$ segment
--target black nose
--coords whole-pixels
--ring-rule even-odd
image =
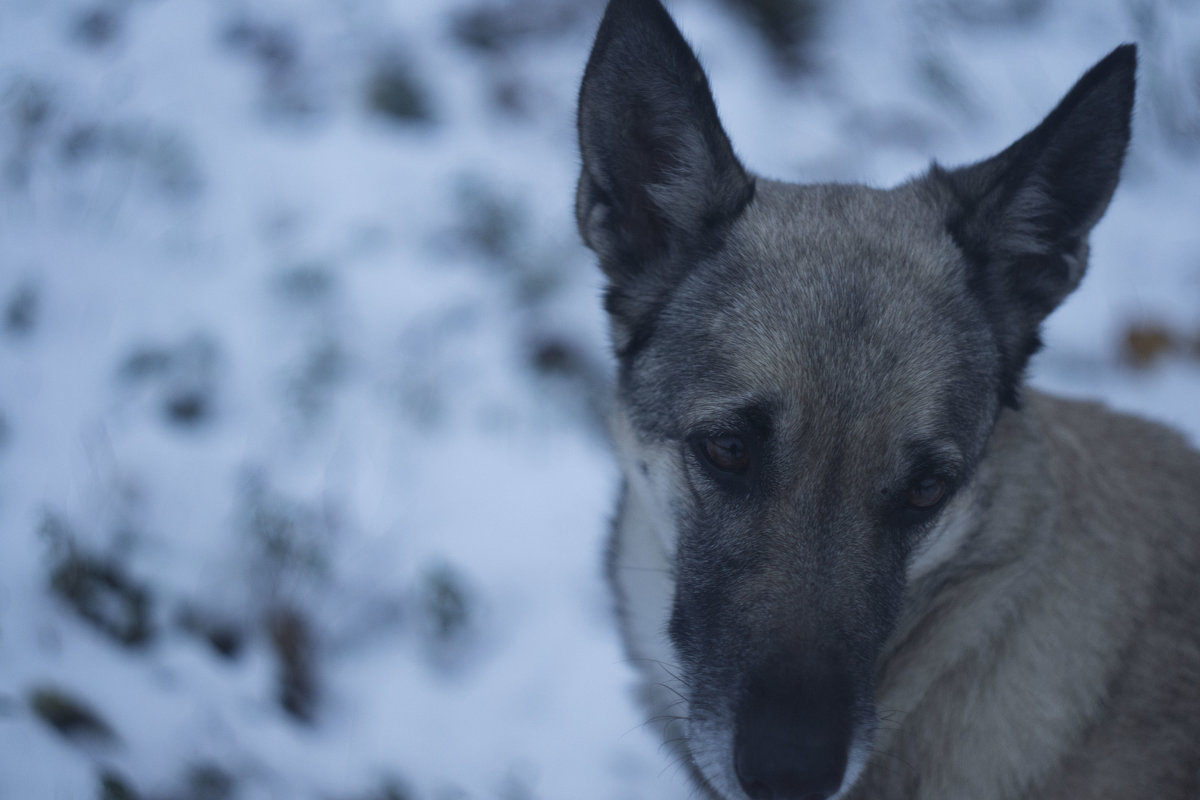
[[[743,731],[739,733],[735,749],[735,766],[738,779],[747,795],[753,800],[826,800],[839,790],[844,773],[846,760],[844,749],[830,742],[798,743],[785,731]]]
[[[853,704],[848,682],[837,674],[790,676],[784,677],[773,671],[752,678],[736,716],[734,767],[741,786],[751,800],[826,800],[840,789],[846,768],[852,728]]]

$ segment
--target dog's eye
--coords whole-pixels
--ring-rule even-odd
[[[742,473],[749,467],[751,458],[750,450],[743,438],[732,435],[721,436],[704,438],[700,443],[700,450],[709,463],[718,470],[729,473]]]
[[[945,497],[947,489],[946,481],[937,477],[929,476],[918,481],[909,488],[906,499],[909,507],[916,509],[930,509],[937,505]]]

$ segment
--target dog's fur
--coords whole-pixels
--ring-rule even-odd
[[[577,201],[578,226],[609,280],[606,301],[619,368],[614,433],[625,478],[608,563],[628,651],[641,669],[647,707],[685,758],[702,793],[727,800],[830,798],[1200,798],[1200,456],[1162,426],[1021,388],[1043,319],[1078,285],[1087,264],[1087,238],[1116,187],[1130,132],[1136,65],[1135,48],[1121,46],[1089,71],[1040,125],[997,156],[962,169],[939,168],[888,191],[853,185],[797,185],[758,178],[741,167],[721,126],[702,68],[658,0],[611,0],[584,76],[578,117],[582,164]]]

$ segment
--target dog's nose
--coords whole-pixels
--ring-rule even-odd
[[[844,671],[824,665],[825,669],[796,669],[800,658],[790,660],[779,659],[752,673],[736,714],[734,748],[734,767],[737,778],[750,800],[826,800],[840,789],[847,766],[852,732],[852,693]]]
[[[735,747],[735,770],[741,786],[751,800],[826,800],[837,792],[841,784],[845,768],[845,755],[840,746],[830,742],[799,744],[785,731],[756,729],[752,726],[739,732]]]

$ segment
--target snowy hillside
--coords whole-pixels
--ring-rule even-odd
[[[574,97],[603,2],[590,0],[0,0],[0,800],[75,798],[414,800],[668,800],[690,796],[681,771],[643,725],[611,620],[598,563],[617,478],[602,427],[610,380],[598,271],[574,232]],[[1124,40],[1143,45],[1135,139],[1122,186],[1096,235],[1085,287],[1052,319],[1035,381],[1066,394],[1093,395],[1178,425],[1200,442],[1200,5],[1179,0],[843,0],[677,0],[670,6],[705,62],[734,145],[750,168],[772,177],[893,183],[924,169],[931,157],[952,165],[993,154],[1035,124],[1083,70]]]

